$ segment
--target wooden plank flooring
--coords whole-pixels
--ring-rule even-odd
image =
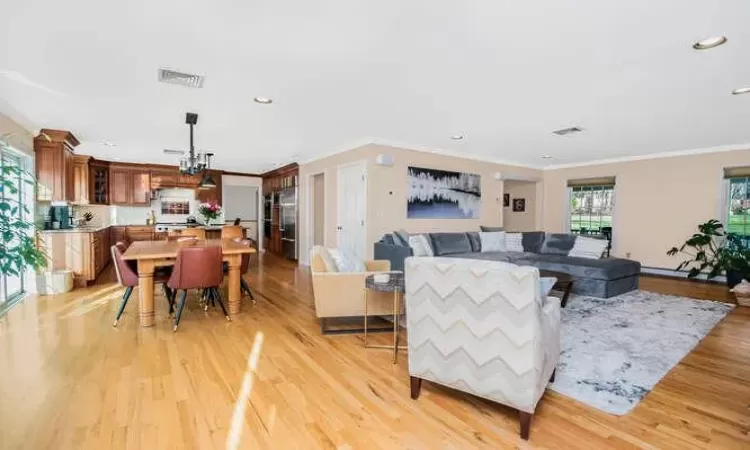
[[[192,301],[176,334],[170,330],[165,299],[157,296],[156,327],[139,328],[135,292],[117,329],[111,326],[123,290],[107,279],[91,288],[55,297],[29,297],[0,319],[0,449],[159,449],[182,448],[206,449],[411,448],[419,449],[518,448],[572,448],[581,449],[630,448],[750,448],[750,308],[736,308],[697,348],[675,367],[631,413],[623,417],[612,416],[549,390],[542,399],[533,422],[530,442],[519,440],[517,414],[505,407],[425,382],[419,401],[410,400],[406,353],[400,353],[398,364],[392,366],[388,351],[364,350],[361,336],[321,336],[314,312],[308,270],[269,256],[248,275],[258,302],[229,323],[215,310],[205,314]],[[721,298],[722,287],[643,278],[643,288],[665,292]]]

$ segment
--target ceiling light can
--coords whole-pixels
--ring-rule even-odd
[[[450,138],[453,140],[460,140],[464,139],[464,136],[462,135],[452,135]]]
[[[750,86],[746,86],[746,87],[739,88],[732,91],[733,96],[734,95],[738,95],[750,93]]]
[[[254,102],[261,104],[269,104],[273,103],[273,100],[269,98],[265,97],[254,97]]]
[[[697,50],[705,50],[717,47],[726,43],[727,41],[726,36],[714,36],[716,37],[711,37],[704,39],[698,41],[693,44],[693,48]]]

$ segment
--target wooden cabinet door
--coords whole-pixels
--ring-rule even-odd
[[[127,235],[127,231],[126,227],[118,226],[114,226],[110,228],[110,246],[115,244],[119,242],[127,243],[128,240]]]
[[[200,202],[214,202],[220,205],[223,203],[222,196],[222,185],[221,172],[212,170],[208,171],[216,184],[215,188],[204,189],[200,189],[196,190],[196,199]]]
[[[132,184],[132,171],[126,168],[117,168],[113,167],[110,171],[110,200],[111,204],[115,204],[126,205],[131,204],[133,192]]]
[[[196,189],[202,178],[202,174],[191,175],[179,174],[178,185],[180,188]]]
[[[156,190],[154,189],[174,188],[178,186],[178,179],[179,173],[177,169],[151,169],[151,189]]]
[[[76,204],[85,205],[90,203],[89,174],[89,166],[88,162],[90,158],[86,156],[75,155],[73,161],[73,185],[74,199],[72,203]]]
[[[132,190],[132,205],[150,205],[151,201],[151,189],[150,172],[147,170],[138,169],[133,171],[132,176],[133,189]]]
[[[110,203],[109,196],[110,189],[109,182],[109,168],[104,164],[89,161],[89,200],[91,204],[106,205]]]
[[[150,226],[128,226],[127,231],[128,238],[131,242],[142,241],[147,241],[154,240],[154,227]]]
[[[64,200],[73,203],[76,201],[75,176],[75,164],[73,151],[66,146],[63,146],[63,167],[64,167],[62,184],[64,189],[61,200]]]

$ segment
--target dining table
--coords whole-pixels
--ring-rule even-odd
[[[140,323],[142,327],[149,327],[154,325],[154,268],[173,265],[181,248],[187,245],[196,246],[221,246],[223,259],[228,264],[228,277],[227,284],[229,313],[236,316],[241,310],[241,275],[240,271],[242,255],[256,253],[256,249],[230,239],[208,239],[192,244],[171,240],[149,241],[137,241],[132,243],[123,255],[123,259],[127,261],[137,261],[137,269],[139,281],[139,311]]]

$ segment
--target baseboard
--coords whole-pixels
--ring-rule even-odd
[[[676,271],[672,269],[649,267],[641,267],[641,274],[654,275],[671,278],[684,279],[688,279],[687,275],[688,271]],[[718,276],[708,280],[706,274],[701,274],[696,277],[691,279],[692,280],[722,283],[726,283],[726,276]]]

